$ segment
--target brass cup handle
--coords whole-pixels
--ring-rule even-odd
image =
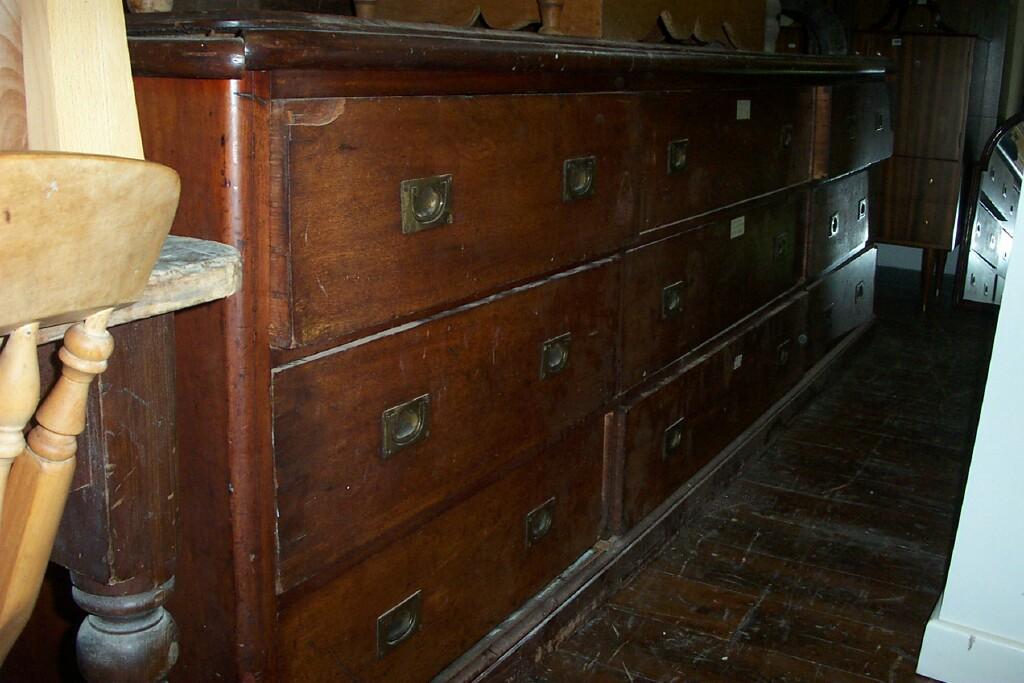
[[[837,236],[840,231],[840,218],[838,213],[831,215],[830,221],[828,238],[832,238]]]
[[[419,630],[421,623],[422,601],[422,591],[417,591],[378,617],[376,626],[377,644],[377,654],[378,660],[388,654],[410,638]]]
[[[453,178],[451,174],[401,181],[400,191],[403,234],[410,234],[453,223],[452,204]]]
[[[536,544],[542,539],[550,533],[554,523],[554,510],[556,498],[552,497],[536,508],[528,513],[525,518],[525,531],[526,545],[528,548]]]
[[[666,459],[678,452],[683,448],[685,441],[685,416],[672,424],[664,431],[663,439],[662,458]]]
[[[541,350],[541,380],[563,372],[567,366],[570,358],[571,340],[571,333],[567,333],[543,342]]]
[[[668,320],[680,316],[683,311],[684,292],[685,284],[684,280],[668,285],[663,288],[661,298],[661,315],[663,320]]]
[[[868,202],[867,198],[861,198],[858,203],[858,221],[861,221],[867,218],[868,212]]]
[[[563,201],[572,202],[593,195],[595,190],[596,166],[596,156],[591,156],[583,157],[565,160],[563,164]]]
[[[782,149],[787,150],[791,148],[794,140],[794,126],[791,124],[782,125],[780,137],[780,144]]]
[[[381,419],[382,429],[382,443],[381,458],[387,459],[397,452],[418,442],[425,438],[429,434],[430,411],[430,394],[424,394],[414,399],[389,408],[383,411]]]
[[[667,174],[672,175],[682,172],[685,168],[687,163],[689,139],[677,139],[669,142],[667,149]]]

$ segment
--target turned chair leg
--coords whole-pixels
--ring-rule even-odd
[[[31,615],[57,532],[74,471],[78,436],[85,428],[86,404],[90,382],[105,370],[113,348],[113,339],[106,328],[112,309],[106,309],[71,327],[66,334],[59,355],[63,365],[61,377],[35,414],[37,423],[29,434],[26,447],[11,468],[3,503],[3,532],[0,536],[0,663],[4,659]]]

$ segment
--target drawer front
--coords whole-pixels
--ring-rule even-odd
[[[1007,275],[1008,267],[1012,253],[1014,237],[1005,229],[1000,232],[999,238],[998,257],[997,269],[998,267],[998,274],[1001,279],[1005,279]]]
[[[810,176],[813,121],[813,90],[808,88],[778,88],[770,90],[753,90],[651,94],[644,98],[643,117],[647,148],[644,190],[644,218],[641,230],[651,230],[808,180]]]
[[[809,287],[809,319],[808,326],[812,362],[816,362],[822,358],[836,341],[851,331],[872,319],[873,314],[876,261],[876,249],[872,247]]]
[[[1000,238],[1003,232],[999,222],[988,210],[984,205],[978,205],[970,246],[971,250],[979,255],[991,265],[995,267],[999,267]]]
[[[848,84],[836,85],[825,89],[830,105],[829,126],[818,129],[819,149],[828,149],[828,163],[819,175],[837,176],[861,169],[890,157],[893,152],[894,137],[889,85],[880,81],[872,83]]]
[[[899,157],[894,157],[885,163],[879,181],[881,186],[876,205],[880,208],[879,220],[871,222],[872,236],[875,241],[951,250],[955,245],[957,211],[960,197],[962,167],[961,162]]]
[[[309,362],[278,371],[274,378],[274,439],[278,499],[279,583],[283,591],[342,561],[352,561],[415,524],[418,518],[491,478],[529,448],[545,444],[609,400],[614,392],[619,262],[611,261],[424,322],[404,331],[352,345]]]
[[[808,256],[807,275],[809,279],[814,277],[863,248],[867,241],[869,230],[869,199],[868,170],[816,187],[811,194],[811,217],[808,229]]]
[[[1020,198],[1020,191],[1019,182],[998,151],[993,154],[989,167],[985,172],[982,181],[982,192],[995,212],[999,220],[1009,223],[1015,223],[1017,206]]]
[[[285,102],[276,112],[287,137],[289,234],[280,236],[274,252],[287,254],[285,265],[278,257],[274,286],[288,301],[277,306],[272,328],[276,345],[301,346],[384,325],[571,265],[614,252],[632,230],[635,212],[633,159],[637,100],[627,95],[581,95],[577,96],[528,96],[381,98]]]
[[[970,301],[989,304],[994,303],[996,292],[997,270],[972,250],[968,257],[967,271],[965,275],[964,292],[964,299]]]
[[[622,409],[624,468],[623,528],[629,528],[644,518],[749,426],[775,401],[797,382],[806,368],[805,356],[806,296],[800,293],[784,305],[775,309],[755,324],[744,329],[655,390]]]
[[[801,235],[807,196],[802,190],[768,203],[726,213],[709,225],[639,248],[626,254],[624,268],[622,377],[620,388],[629,388],[798,283],[802,266]]]
[[[602,522],[601,479],[602,457],[601,420],[598,416],[569,433],[565,440],[544,451],[500,480],[359,564],[322,588],[289,605],[279,617],[279,640],[284,680],[304,683],[341,680],[418,682],[430,679],[572,563],[597,540]],[[418,593],[418,616],[407,640],[378,650],[379,618]],[[385,618],[383,626],[390,628],[396,620]]]

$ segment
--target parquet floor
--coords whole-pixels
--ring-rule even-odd
[[[698,681],[702,682],[817,681],[829,683],[924,680],[914,674],[923,629],[943,585],[994,327],[994,316],[942,307],[924,316],[913,312],[914,292],[880,301],[877,330],[835,377],[835,383],[794,418],[771,449],[744,470],[738,480],[562,644],[520,680],[525,683]]]

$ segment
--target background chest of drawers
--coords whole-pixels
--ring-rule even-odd
[[[892,130],[882,61],[699,52],[527,35],[421,28],[296,15],[148,20],[131,26],[137,93],[147,155],[179,170],[185,189],[176,230],[235,244],[246,262],[242,294],[181,316],[177,328],[183,542],[173,612],[182,630],[180,679],[429,680],[602,540],[640,526],[676,490],[796,384],[839,337],[871,320],[874,253],[867,246],[867,168],[891,154]]]

